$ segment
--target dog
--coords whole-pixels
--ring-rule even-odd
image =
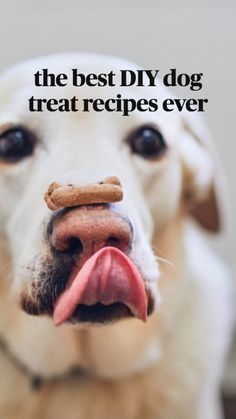
[[[0,214],[1,218],[0,345],[0,417],[6,419],[143,419],[218,419],[223,418],[220,401],[220,388],[225,358],[231,335],[230,286],[229,275],[224,265],[208,246],[202,230],[218,233],[224,224],[224,200],[217,161],[206,126],[197,115],[186,112],[140,112],[135,110],[127,117],[118,112],[29,112],[27,102],[30,97],[52,98],[110,98],[120,94],[126,99],[157,98],[163,100],[170,95],[160,83],[155,87],[126,87],[70,86],[48,88],[34,86],[33,75],[42,68],[48,68],[50,73],[69,73],[74,67],[84,74],[114,71],[118,81],[120,69],[138,69],[136,65],[121,59],[90,54],[70,53],[30,60],[3,73],[0,78]],[[112,177],[122,190],[115,201],[110,194],[107,202],[93,191],[104,186],[104,180]],[[82,201],[67,201],[69,187],[75,187],[79,197],[88,186],[94,195]],[[63,197],[56,201],[53,195],[58,186]],[[44,195],[52,200],[50,210],[43,199]]]

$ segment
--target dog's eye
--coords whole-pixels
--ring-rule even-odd
[[[131,149],[133,152],[147,159],[152,159],[157,158],[164,154],[167,147],[164,139],[161,133],[156,129],[152,127],[147,126],[143,126],[132,132],[128,139]]]
[[[3,132],[0,136],[0,161],[12,163],[16,162],[32,154],[34,149],[35,141],[34,136],[27,129],[20,127],[15,127]]]

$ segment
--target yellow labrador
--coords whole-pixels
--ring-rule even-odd
[[[101,98],[105,100],[120,94],[127,99],[158,98],[162,100],[170,95],[161,87],[75,87],[33,88],[33,74],[45,67],[51,72],[68,74],[75,67],[83,74],[115,72],[118,80],[121,69],[137,70],[135,65],[119,59],[86,54],[68,54],[39,59],[24,63],[3,74],[0,79],[0,212],[1,216],[0,327],[0,419],[142,419],[218,419],[222,417],[219,396],[221,376],[230,333],[229,286],[228,275],[222,263],[209,249],[196,224],[217,233],[222,225],[216,169],[206,129],[196,116],[175,112],[133,112],[127,117],[120,112],[29,112],[27,104],[28,98]],[[52,212],[42,198],[52,182],[63,190],[72,187],[84,192],[89,184],[90,192],[81,205],[67,200],[68,196],[53,201]],[[107,201],[93,193],[98,186],[104,188],[104,179],[115,176],[117,185],[122,185],[122,194],[115,203],[111,195]]]

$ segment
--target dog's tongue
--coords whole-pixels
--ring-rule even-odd
[[[115,303],[122,303],[127,306],[134,316],[145,321],[147,316],[147,296],[142,278],[133,262],[122,252],[114,247],[105,247],[98,251],[91,257],[86,262],[83,266],[70,282],[68,287],[61,295],[56,302],[54,309],[53,318],[55,325],[59,325],[70,319],[78,304],[93,305],[97,303],[108,305]]]

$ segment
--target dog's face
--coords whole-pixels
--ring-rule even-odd
[[[70,98],[75,95],[79,98],[100,98],[107,99],[121,93],[123,98],[157,98],[161,101],[166,96],[162,88],[147,88],[135,87],[125,88],[89,87],[74,88],[69,87],[45,89],[33,86],[33,73],[47,66],[50,72],[69,74],[71,68],[78,68],[81,73],[108,73],[111,69],[116,72],[118,82],[120,69],[136,67],[116,59],[77,54],[32,61],[20,66],[2,76],[0,83],[0,184],[1,195],[0,206],[2,232],[10,252],[13,269],[11,287],[21,310],[29,314],[48,319],[50,334],[62,344],[66,338],[68,347],[74,345],[74,338],[68,337],[68,329],[78,330],[74,325],[107,324],[112,328],[120,320],[120,328],[128,328],[132,337],[132,326],[141,320],[133,320],[133,316],[144,320],[158,308],[158,286],[159,270],[157,254],[153,252],[153,244],[158,245],[158,237],[162,237],[176,219],[181,219],[189,207],[200,222],[211,229],[217,229],[214,194],[209,198],[213,180],[213,166],[207,151],[192,126],[176,113],[167,114],[160,110],[156,112],[133,112],[125,118],[118,112],[28,112],[27,101],[33,94],[36,98]],[[116,176],[122,184],[123,198],[120,202],[105,204],[91,204],[52,211],[47,208],[43,196],[51,182],[57,182],[63,185],[75,185],[98,184],[103,178]],[[56,308],[59,313],[57,324],[64,323],[59,333],[51,324]],[[209,220],[206,215],[209,204],[214,212]],[[141,325],[139,336],[142,341],[143,329],[149,325]],[[76,282],[71,292],[72,281]],[[106,268],[110,273],[105,275]],[[81,292],[82,281],[84,288]]]

